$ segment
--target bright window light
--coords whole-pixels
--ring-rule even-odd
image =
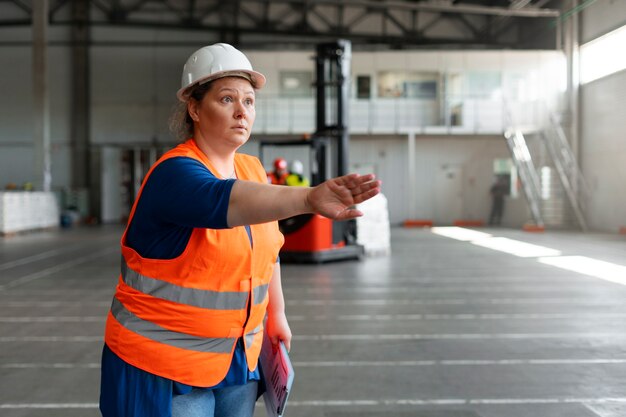
[[[462,241],[469,241],[491,237],[490,234],[477,231],[469,229],[457,227],[432,227],[431,232],[435,234],[454,239]]]
[[[470,242],[475,245],[507,253],[521,257],[540,257],[559,256],[561,251],[541,246],[502,237],[493,237]]]
[[[580,51],[580,70],[581,84],[585,84],[617,72],[626,69],[626,53],[624,53],[624,46],[626,43],[626,25],[620,28],[581,46]]]
[[[542,258],[538,259],[539,262],[568,270],[595,277],[619,284],[626,285],[626,266],[616,264],[595,259],[582,256],[563,256],[554,258]]]
[[[551,195],[551,168],[547,166],[541,167],[541,196],[543,200],[549,200]]]
[[[430,232],[446,237],[462,241],[468,241],[475,245],[527,258],[534,257],[541,263],[602,279],[615,283],[626,285],[626,266],[582,256],[561,256],[561,251],[538,245],[501,237],[494,237],[489,234],[459,227],[433,227]]]
[[[438,235],[462,241],[466,241],[479,246],[515,255],[521,257],[539,257],[558,256],[562,253],[557,250],[502,237],[494,237],[490,234],[460,227],[432,227],[431,232]]]

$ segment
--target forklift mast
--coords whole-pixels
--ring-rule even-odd
[[[305,146],[311,150],[311,185],[315,186],[331,178],[347,174],[348,168],[349,135],[348,116],[351,46],[348,40],[340,40],[317,45],[315,86],[316,90],[316,131],[308,141],[298,140],[271,142],[261,141],[260,157],[263,161],[263,150],[265,146]],[[313,214],[304,214],[279,221],[279,226],[285,237],[285,242],[280,253],[281,262],[310,263],[354,259],[361,259],[364,253],[363,247],[356,242],[356,220],[336,221]]]
[[[349,164],[348,158],[349,148],[349,123],[348,112],[350,79],[351,45],[349,41],[340,39],[334,42],[318,44],[316,59],[316,130],[314,137],[328,139],[332,148],[330,153],[337,156],[332,162],[334,166],[330,166],[330,177],[347,175]],[[333,242],[344,242],[349,245],[356,243],[356,220],[351,220],[343,222],[334,222],[332,229]],[[318,158],[318,164],[324,164],[325,156],[322,152]],[[325,169],[319,169],[320,173],[328,171]],[[321,182],[328,178],[323,178]]]
[[[318,44],[316,59],[316,131],[314,136],[330,138],[337,156],[335,166],[331,167],[331,177],[345,175],[348,169],[349,124],[348,117],[349,89],[351,53],[351,43],[346,40],[339,40],[335,42]]]

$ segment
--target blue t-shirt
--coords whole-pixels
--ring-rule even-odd
[[[201,163],[189,157],[175,157],[163,161],[153,171],[144,187],[126,236],[126,244],[145,258],[158,259],[171,259],[180,255],[184,250],[194,228],[227,229],[227,210],[234,179],[223,180],[216,177]],[[102,358],[102,373],[100,407],[104,417],[115,417],[125,415],[147,416],[156,415],[162,416],[165,409],[170,411],[172,395],[189,393],[193,387],[146,372],[123,361],[105,345]],[[258,366],[252,373],[248,369],[242,338],[238,340],[228,373],[220,383],[210,389],[244,384],[251,380],[260,380]],[[252,241],[250,228],[246,225],[251,245]]]
[[[227,212],[230,193],[235,179],[221,180],[216,177],[200,162],[188,157],[175,157],[163,161],[153,171],[144,187],[126,237],[126,244],[134,249],[144,258],[159,259],[171,259],[180,255],[184,250],[194,228],[227,229]]]

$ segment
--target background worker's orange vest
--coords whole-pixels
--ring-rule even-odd
[[[278,185],[286,185],[286,181],[288,176],[288,173],[284,173],[283,175],[279,176],[274,172],[271,172],[267,174],[268,179],[271,184]]]
[[[105,341],[109,348],[126,362],[151,373],[193,386],[208,387],[218,384],[228,372],[237,339],[243,336],[248,366],[251,371],[256,368],[263,338],[263,322],[268,302],[269,284],[278,254],[284,240],[276,222],[251,225],[253,248],[244,226],[227,229],[194,229],[184,252],[176,258],[169,260],[146,259],[125,244],[127,229],[122,238],[122,271],[106,324]],[[183,156],[201,161],[212,173],[218,173],[192,139],[165,154],[148,172],[130,215],[130,224],[145,184],[156,165],[169,158]],[[266,183],[266,173],[257,158],[237,153],[235,160],[235,166],[238,179]]]

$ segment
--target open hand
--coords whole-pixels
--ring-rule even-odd
[[[311,211],[335,220],[347,220],[362,216],[362,212],[352,207],[373,197],[379,193],[381,182],[375,179],[373,174],[362,175],[356,174],[350,174],[343,176],[334,178],[326,181],[315,187],[311,188],[307,196],[306,202]]]

